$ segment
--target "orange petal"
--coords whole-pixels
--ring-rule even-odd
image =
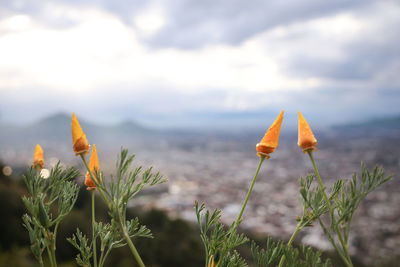
[[[37,143],[35,150],[33,158],[33,168],[35,168],[39,167],[41,169],[45,168],[44,167],[44,160],[43,151],[40,145],[38,144]]]
[[[93,146],[92,151],[89,163],[89,168],[92,173],[93,177],[96,178],[95,173],[98,172],[99,172],[99,163],[97,151],[96,146],[94,143]],[[96,186],[91,177],[89,173],[90,172],[87,172],[85,178],[85,185],[89,188],[96,188]],[[102,182],[100,178],[100,183]]]
[[[316,150],[317,141],[312,132],[307,122],[299,110],[298,115],[298,143],[299,147],[301,147],[304,153],[308,151],[309,150]]]
[[[80,154],[85,153],[85,154],[89,152],[89,143],[74,113],[73,112],[71,126],[72,132],[73,148],[76,155]]]
[[[282,123],[284,111],[283,112],[283,109],[274,122],[269,128],[260,142],[256,145],[257,155],[260,156],[262,155],[268,157],[270,153],[273,153],[278,145],[279,139],[280,130]]]

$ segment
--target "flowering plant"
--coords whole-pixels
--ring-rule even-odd
[[[72,114],[72,130],[73,150],[76,155],[80,156],[86,168],[85,184],[92,197],[92,236],[90,240],[79,230],[68,240],[79,252],[76,259],[78,265],[99,267],[104,266],[105,261],[112,249],[128,245],[139,266],[145,266],[131,239],[135,237],[152,237],[149,229],[139,223],[138,218],[130,219],[125,218],[129,201],[147,186],[152,186],[166,182],[160,173],[153,173],[152,166],[145,171],[140,165],[131,171],[130,167],[134,159],[134,155],[128,155],[127,149],[122,149],[117,162],[116,175],[111,177],[107,182],[103,182],[96,146],[94,143],[88,165],[85,157],[89,152],[90,146],[87,138],[83,131],[75,114]],[[59,163],[52,169],[47,180],[40,174],[44,166],[43,149],[37,144],[34,154],[33,164],[24,178],[30,196],[24,196],[23,201],[29,213],[23,216],[24,225],[28,230],[31,242],[31,250],[41,266],[44,266],[43,251],[47,249],[50,266],[57,266],[55,251],[57,230],[60,222],[72,209],[77,199],[79,188],[74,180],[79,176],[79,172],[73,168],[63,169]],[[110,223],[95,222],[95,194],[97,190],[108,208],[110,216]],[[100,250],[96,248],[97,240],[100,240]],[[57,213],[52,212],[57,207]]]
[[[338,179],[329,190],[325,187],[313,155],[317,149],[317,140],[303,115],[298,112],[298,145],[309,158],[314,169],[314,173],[301,177],[299,191],[301,198],[302,213],[296,218],[297,225],[287,244],[268,238],[262,247],[251,240],[251,250],[254,264],[261,267],[274,266],[317,266],[326,267],[331,266],[330,260],[323,260],[320,252],[304,246],[297,248],[292,246],[299,232],[318,223],[345,266],[352,267],[353,263],[349,250],[349,237],[353,215],[364,198],[380,185],[391,180],[392,176],[385,176],[383,168],[376,167],[371,172],[362,163],[360,175],[355,173],[351,179]],[[109,178],[105,178],[101,170],[96,144],[92,145],[91,155],[88,164],[86,158],[90,150],[90,144],[79,123],[74,113],[71,122],[72,129],[73,153],[81,158],[86,170],[84,183],[91,195],[91,214],[92,234],[91,238],[86,237],[79,228],[68,240],[79,252],[76,258],[77,265],[86,266],[102,267],[113,249],[127,245],[139,266],[145,266],[132,240],[135,237],[153,238],[150,230],[139,222],[138,218],[128,219],[126,214],[129,202],[143,189],[148,186],[153,186],[166,182],[160,173],[153,171],[152,167],[145,170],[140,166],[131,168],[135,155],[129,155],[127,149],[122,149],[117,161],[115,174]],[[73,168],[63,168],[59,162],[51,171],[47,179],[42,173],[45,163],[42,147],[38,144],[35,149],[32,166],[23,177],[30,196],[24,196],[23,200],[28,212],[23,217],[24,226],[28,229],[31,245],[31,251],[42,267],[45,263],[43,253],[46,249],[49,264],[53,267],[57,266],[56,252],[56,239],[59,225],[72,209],[77,199],[79,188],[75,181],[80,172]],[[243,220],[243,216],[262,165],[265,160],[270,158],[278,146],[280,130],[282,125],[284,112],[282,111],[268,129],[255,149],[260,160],[237,218],[228,227],[221,222],[222,211],[218,209],[211,211],[206,209],[205,204],[195,203],[195,211],[202,241],[204,245],[204,266],[209,267],[243,267],[249,265],[236,248],[250,241],[248,237],[239,231],[239,227]],[[109,210],[109,222],[96,222],[95,205],[96,191]]]
[[[252,242],[251,247],[254,263],[259,267],[276,266],[331,266],[330,260],[321,260],[321,252],[316,252],[303,246],[299,249],[291,247],[297,235],[303,228],[313,226],[313,221],[318,221],[328,239],[339,255],[345,265],[349,267],[353,266],[348,247],[348,241],[352,217],[360,203],[368,194],[380,185],[391,180],[392,176],[385,176],[383,168],[376,167],[372,172],[368,171],[363,163],[361,167],[361,179],[355,173],[350,180],[339,179],[334,184],[328,196],[312,154],[317,149],[317,141],[315,137],[303,115],[299,111],[298,134],[298,144],[302,151],[308,155],[314,168],[315,173],[300,178],[300,187],[299,191],[302,198],[302,215],[296,218],[298,222],[294,232],[286,245],[281,242],[275,242],[268,237],[265,248],[261,248]],[[234,248],[249,241],[245,235],[238,233],[238,227],[242,219],[242,216],[264,159],[268,159],[278,146],[279,133],[283,118],[283,110],[268,130],[263,138],[256,148],[260,161],[238,217],[229,227],[225,228],[221,221],[221,210],[216,209],[212,212],[205,209],[205,205],[196,203],[195,207],[201,238],[204,244],[206,258],[205,267],[247,266],[246,262]],[[316,176],[318,184],[313,183]]]

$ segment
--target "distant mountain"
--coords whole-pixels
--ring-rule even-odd
[[[341,132],[346,131],[351,133],[355,133],[359,134],[364,133],[378,134],[387,133],[391,133],[395,132],[396,133],[400,131],[400,115],[395,117],[390,117],[378,118],[369,120],[362,122],[356,122],[345,124],[340,125],[336,125],[332,127],[333,129]]]
[[[0,147],[17,147],[31,146],[36,143],[58,144],[61,146],[71,146],[71,114],[58,113],[26,126],[5,125],[5,124],[0,125]],[[127,121],[113,125],[99,125],[88,122],[82,118],[78,118],[85,133],[89,138],[91,143],[97,142],[101,142],[109,144],[119,144],[125,142],[131,143],[136,140],[157,134],[157,132],[142,126],[132,121]]]
[[[158,128],[172,130],[181,129],[184,131],[207,132],[214,131],[231,131],[254,130],[263,130],[268,124],[274,120],[279,113],[279,111],[262,110],[260,111],[239,111],[235,112],[223,111],[212,111],[190,112],[184,112],[177,114],[144,114],[141,118],[145,121],[149,121]]]

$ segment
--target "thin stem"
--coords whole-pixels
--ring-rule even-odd
[[[94,267],[97,267],[97,256],[96,243],[95,228],[94,230],[95,220],[95,190],[91,190],[92,204],[92,237],[93,253],[93,257]]]
[[[52,248],[51,250],[52,244],[52,243],[49,237],[48,232],[43,226],[40,226],[42,232],[45,239],[46,249],[48,254],[49,262],[50,260],[50,265],[53,267],[55,266],[53,261],[52,252]]]
[[[347,244],[348,240],[349,234],[351,224],[352,216],[354,215],[350,215],[350,216],[348,220],[347,224],[344,230],[344,234],[346,242]]]
[[[50,248],[48,245],[46,249],[47,250],[48,256],[50,263],[51,266],[54,267],[53,259],[51,253]]]
[[[209,255],[208,252],[208,248],[204,239],[203,238],[202,236],[204,246],[205,248],[205,253],[206,251],[205,256],[205,267],[208,267],[208,259]]]
[[[247,194],[245,200],[243,204],[240,212],[237,218],[236,223],[236,228],[240,223],[240,221],[246,206],[253,188],[255,183],[260,169],[263,162],[265,158],[266,157],[262,155],[260,158],[260,161],[257,169],[251,184]]]
[[[55,250],[52,250],[52,254],[54,266],[57,267],[56,257],[55,254]]]
[[[342,251],[338,248],[332,236],[329,232],[328,230],[321,219],[319,217],[318,219],[320,224],[323,229],[324,233],[327,235],[329,240],[335,249],[338,253],[341,258],[345,263],[347,266],[351,266],[347,258],[343,255]]]
[[[327,196],[325,191],[325,187],[320,176],[319,172],[312,154],[312,150],[311,149],[306,151],[309,156],[311,161],[319,184],[321,189],[330,214],[331,216],[331,222],[335,227],[335,229],[338,235],[339,240],[341,244],[346,257],[348,261],[347,260],[347,265],[350,267],[354,266],[353,265],[348,251],[347,245],[344,240],[342,236],[342,234],[335,222],[334,210],[333,210],[330,202]]]
[[[98,266],[100,267],[101,266],[102,267],[103,266],[106,259],[111,250],[112,249],[108,249],[106,253],[103,255],[102,253],[101,260],[101,265]]]
[[[298,226],[295,231],[292,235],[288,243],[288,247],[289,245],[290,247],[293,242],[295,238],[298,233],[298,232],[303,228]]]
[[[253,178],[250,186],[240,212],[235,222],[235,224],[232,230],[233,231],[235,231],[238,227],[240,223],[241,219],[245,209],[250,196],[255,183],[262,164],[266,156],[262,155],[260,157],[260,161],[255,174]],[[227,250],[227,248],[225,245],[221,252],[222,257],[224,256]],[[232,237],[232,233],[229,237],[227,242],[225,243],[229,243]],[[207,260],[206,263],[207,265]]]
[[[120,226],[122,231],[123,231],[123,235],[127,243],[130,248],[131,251],[134,256],[140,267],[145,267],[145,266],[140,256],[131,239],[129,235],[126,230],[126,229],[122,223],[123,222],[120,222]]]
[[[314,159],[312,154],[312,150],[307,150],[307,152],[311,160],[316,176],[319,184],[323,193],[323,196],[327,205],[329,211],[332,217],[332,221],[334,222],[334,219],[332,207],[328,198],[325,191],[325,187],[323,183],[318,170]]]
[[[291,237],[289,241],[288,242],[287,246],[290,247],[299,231],[302,229],[301,222],[297,224],[296,228]],[[281,258],[280,262],[278,267],[282,267],[285,261],[285,256],[284,254]]]
[[[55,253],[56,248],[55,241],[53,238],[51,245],[51,253],[53,264],[54,267],[57,267],[57,265]]]
[[[103,256],[104,256],[102,251],[100,255],[98,267],[102,267],[103,265]]]
[[[40,255],[39,262],[40,267],[44,267],[44,265],[42,257]]]

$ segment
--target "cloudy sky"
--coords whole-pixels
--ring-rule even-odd
[[[110,123],[126,119],[134,119],[146,124],[167,127],[191,125],[226,119],[258,120],[264,116],[269,119],[285,108],[287,116],[295,118],[295,111],[300,110],[317,123],[330,124],[400,114],[400,1],[339,0],[333,1],[310,0],[306,1],[292,0],[275,1],[259,0],[250,1],[242,0],[81,0],[48,1],[44,0],[0,0],[0,121],[23,123],[30,122],[59,111],[76,113],[93,121]]]

